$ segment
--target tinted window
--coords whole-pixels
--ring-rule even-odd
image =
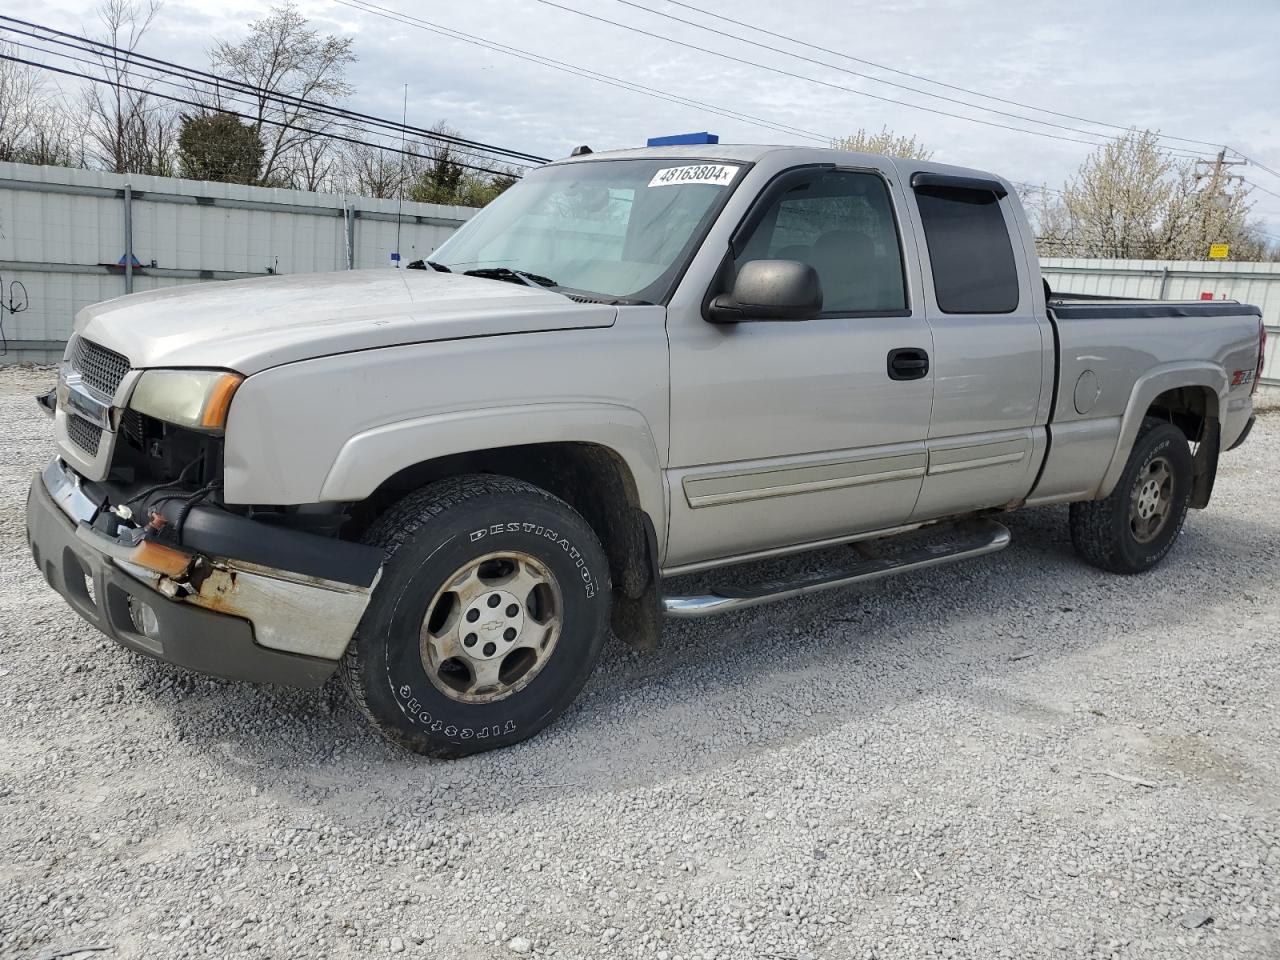
[[[773,202],[749,240],[737,264],[756,259],[784,259],[804,262],[814,267],[821,281],[824,313],[883,312],[904,311],[907,307],[900,244],[886,184],[875,174],[827,172],[790,187]]]
[[[996,195],[985,191],[930,187],[917,189],[916,193],[929,253],[937,301],[941,310],[948,313],[1006,313],[1015,310],[1020,300],[1017,273],[1008,231]]]

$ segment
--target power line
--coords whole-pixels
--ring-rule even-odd
[[[12,32],[96,55],[101,51],[107,51],[131,61],[142,61],[156,65],[155,69],[166,71],[192,81],[216,84],[250,94],[255,97],[305,108],[313,112],[354,119],[399,132],[403,126],[392,121],[317,101],[265,89],[244,81],[229,79],[213,73],[122,48],[107,43],[1,14],[0,20],[29,29],[6,28]],[[410,131],[416,136],[524,162],[545,163],[549,158],[436,131],[410,127]]]
[[[131,92],[202,109],[208,108],[199,102],[99,77],[87,76],[82,73],[48,64],[0,53],[0,59],[33,67],[71,77],[113,87]],[[457,166],[470,170],[500,176],[513,176],[512,171],[482,167],[456,161]],[[319,133],[318,135],[333,140],[358,145],[368,146],[367,141],[334,133]],[[235,111],[222,110],[218,111],[252,123],[257,122],[254,117]],[[375,145],[382,150],[398,154],[405,153],[415,156],[420,155],[410,151],[403,151],[386,145]],[[263,118],[261,122],[273,126],[298,129],[287,123]]]
[[[1250,164],[1280,179],[1280,172],[1262,163],[1251,157],[1247,156],[1235,148],[1228,148],[1234,153]]]
[[[324,129],[311,131],[316,136],[356,144],[363,144],[381,150],[392,150],[387,145],[370,141],[364,127],[352,121],[337,120]],[[110,79],[95,77],[88,73],[73,73],[69,75],[112,86],[120,86],[140,95],[153,96],[173,102],[230,114],[253,123],[254,117],[224,107],[210,108],[206,104],[161,93],[149,87],[136,87],[120,84]],[[52,51],[15,40],[8,40],[12,46],[57,57],[95,69],[100,66],[99,62],[74,56],[60,51]],[[478,166],[451,158],[451,162],[466,169],[502,176],[518,176],[529,168],[522,166],[514,166],[501,170]],[[186,90],[191,89],[161,75],[140,74],[138,79]],[[39,62],[21,61],[43,69],[50,69],[60,73],[68,72]],[[271,125],[293,129],[303,129],[292,124],[263,120]],[[224,101],[244,107],[244,102],[228,95]],[[459,152],[464,158],[483,160],[490,158]],[[421,156],[414,151],[391,151],[406,156]],[[136,65],[152,70],[158,69],[144,65]],[[352,136],[342,136],[343,132]]]
[[[725,16],[680,0],[666,0],[672,5],[690,10],[715,19],[817,51],[835,56],[888,72],[960,92],[1012,106],[1016,106],[1059,117],[1097,126],[1102,126],[1120,130],[1129,130],[1129,126],[1092,119],[990,94],[941,81],[801,40],[797,38]],[[1172,140],[1217,148],[1223,145],[1212,142],[1161,134],[1161,139]],[[617,1],[662,16],[668,15],[628,0]],[[880,78],[869,77],[879,82],[890,83]],[[711,29],[702,25],[692,23],[702,29]],[[975,105],[971,105],[981,109],[990,109]],[[750,42],[744,38],[734,38]],[[1110,136],[1102,134],[1094,134],[1100,136]]]
[[[100,51],[108,51],[130,61],[147,61],[130,64],[198,83],[215,84],[219,95],[227,95],[223,88],[247,94],[262,100],[273,100],[332,117],[344,118],[398,132],[402,126],[391,121],[316,101],[264,89],[243,81],[230,80],[208,72],[163,60],[39,25],[0,15],[0,19],[32,27],[55,36],[51,37],[11,27],[7,28],[10,32],[22,34],[42,41],[68,47],[95,56],[104,56]],[[539,163],[545,162],[546,158],[434,131],[409,128],[418,137],[470,149],[499,154],[495,159],[528,160]],[[71,38],[71,43],[55,37]]]
[[[1280,194],[1267,188],[1262,186],[1251,180],[1241,177],[1240,179],[1251,187],[1259,190],[1275,198],[1280,199]]]
[[[1034,123],[1089,136],[1117,139],[1117,135],[1098,132],[1008,111],[933,92],[844,67],[800,54],[731,33],[649,7],[631,0],[615,0],[615,2],[704,31],[825,68],[913,93],[961,106],[1007,117],[1025,122]],[[797,44],[802,42],[772,33]],[[739,23],[740,26],[752,29],[749,25]],[[1211,144],[1215,149],[1221,145]],[[843,55],[828,51],[837,56]],[[976,97],[984,95],[975,93]]]
[[[705,102],[560,61],[445,26],[381,6],[368,0],[333,0],[338,4],[365,13],[509,56],[610,86],[678,105],[689,106],[730,119],[824,143],[830,143],[834,138],[830,135],[792,126],[715,104]]]
[[[895,99],[792,72],[778,67],[752,61],[706,47],[680,40],[563,5],[552,0],[535,0],[540,4],[689,49],[739,64],[848,93],[960,120],[1032,135],[1097,147],[1097,142],[1068,137],[1043,131],[1030,130],[993,121],[958,114],[936,108]],[[1200,154],[1186,152],[1185,156],[1199,156]],[[1093,134],[1098,136],[1110,139],[1106,134]]]

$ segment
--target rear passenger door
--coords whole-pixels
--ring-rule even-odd
[[[928,467],[912,521],[1017,501],[1029,491],[1044,454],[1042,392],[1052,389],[1052,334],[1038,319],[1030,272],[1013,200],[998,181],[931,173],[916,173],[910,177],[918,241],[922,251],[922,279],[933,342],[934,403],[928,431]]]

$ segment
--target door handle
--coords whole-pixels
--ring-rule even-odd
[[[929,373],[929,358],[927,353],[924,349],[916,348],[900,348],[889,351],[887,358],[887,371],[890,379],[900,381],[920,379],[924,378]]]

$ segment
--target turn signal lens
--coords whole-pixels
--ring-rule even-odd
[[[238,375],[229,373],[221,375],[212,388],[207,399],[201,425],[207,430],[224,430],[232,398],[243,378]]]

